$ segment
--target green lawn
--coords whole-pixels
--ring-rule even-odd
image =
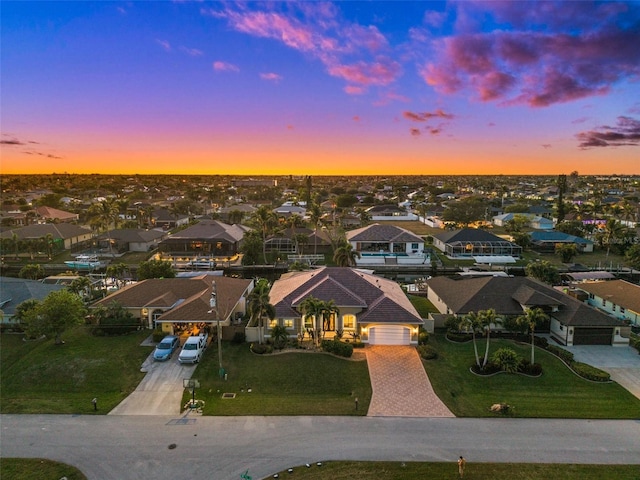
[[[640,418],[640,400],[616,383],[601,384],[587,381],[576,376],[559,360],[544,350],[536,349],[536,361],[543,366],[543,375],[537,379],[520,375],[503,373],[489,377],[481,377],[470,373],[469,368],[475,361],[472,343],[458,344],[447,341],[443,335],[431,335],[428,343],[437,349],[439,356],[437,360],[424,361],[425,368],[436,393],[456,416],[473,417],[488,417],[496,415],[488,410],[493,403],[506,403],[514,408],[514,417],[564,418],[611,418],[615,419]],[[530,344],[517,344],[511,341],[492,339],[490,354],[502,346],[509,346],[525,358],[529,358]],[[479,339],[478,346],[480,353],[484,354],[484,339]]]
[[[209,347],[193,376],[200,381],[201,387],[196,392],[196,398],[205,401],[204,414],[217,415],[366,415],[372,392],[366,361],[357,361],[339,358],[326,354],[316,354],[297,352],[272,355],[257,355],[250,352],[248,344],[238,345],[223,341],[223,365],[228,375],[228,381],[219,378],[217,347],[214,343]],[[235,399],[221,399],[223,393],[236,393]],[[356,413],[354,399],[358,397],[359,408]],[[183,405],[190,397],[189,392],[185,392]]]
[[[456,463],[428,462],[368,462],[342,461],[340,462],[322,462],[321,467],[314,463],[309,467],[297,465],[291,475],[287,471],[279,472],[279,478],[292,478],[308,480],[339,480],[365,478],[374,478],[378,480],[422,480],[426,479],[451,480],[459,478]],[[607,465],[561,464],[481,463],[468,462],[463,477],[468,480],[600,480],[638,480],[640,477],[638,465]]]
[[[74,467],[65,464],[44,459],[30,459],[0,458],[0,478],[8,480],[22,480],[45,479],[57,480],[64,478],[68,480],[86,480],[86,476]]]
[[[54,345],[53,340],[23,341],[23,335],[3,333],[0,337],[0,358],[2,362],[0,409],[1,413],[93,413],[91,398],[98,398],[98,413],[106,413],[133,391],[144,375],[140,370],[141,364],[151,351],[150,347],[141,347],[140,343],[150,332],[141,332],[119,337],[93,337],[84,326],[79,326],[63,335],[64,345]]]

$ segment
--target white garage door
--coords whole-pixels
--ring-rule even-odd
[[[406,327],[398,325],[379,325],[370,327],[369,340],[369,344],[376,345],[410,345],[410,329]]]

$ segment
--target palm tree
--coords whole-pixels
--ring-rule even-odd
[[[82,276],[75,279],[69,284],[68,289],[72,292],[80,296],[86,304],[92,298],[93,286],[91,280],[86,276]]]
[[[286,327],[279,325],[277,325],[272,328],[270,332],[271,338],[276,348],[282,349],[285,346],[288,339],[288,333]]]
[[[303,315],[303,321],[310,317],[313,317],[314,328],[308,332],[313,335],[314,343],[317,347],[318,341],[318,337],[317,332],[322,329],[318,329],[318,322],[322,315],[323,303],[322,301],[312,296],[309,296],[302,301],[299,306],[299,309]]]
[[[461,319],[460,326],[466,330],[471,332],[473,341],[474,351],[476,362],[477,367],[480,368],[481,367],[480,362],[476,340],[476,332],[481,329],[481,322],[479,316],[475,312],[471,311]]]
[[[489,354],[490,340],[491,326],[500,324],[501,322],[497,317],[494,309],[490,309],[486,310],[482,310],[478,312],[478,317],[480,324],[481,328],[486,334],[486,345],[485,354],[482,366],[483,370],[485,368],[488,362]]]
[[[266,251],[266,239],[268,235],[278,223],[277,216],[268,207],[263,205],[257,209],[252,218],[253,222],[260,230],[262,234],[262,239],[263,245],[262,244],[264,264],[267,264]]]
[[[610,250],[611,245],[625,236],[626,231],[626,227],[623,226],[620,221],[613,219],[608,219],[604,229],[605,230],[598,234],[598,238],[602,245],[607,247],[606,256],[608,257]]]
[[[359,259],[361,256],[359,252],[354,250],[352,245],[345,241],[335,250],[334,254],[333,259],[337,266],[344,267],[351,267],[356,265],[356,259]]]
[[[116,283],[117,289],[121,288],[121,282],[124,282],[124,274],[129,268],[127,264],[123,263],[113,264],[108,266],[106,270],[106,275],[114,279]]]
[[[107,233],[110,254],[112,250],[110,231],[111,225],[116,223],[119,211],[115,199],[110,198],[90,206],[88,214],[92,217],[91,226],[96,226],[98,230],[104,228]]]
[[[317,202],[312,203],[308,212],[309,214],[309,218],[314,228],[314,255],[318,254],[317,253],[317,235],[318,225],[322,216],[322,212]]]
[[[259,343],[263,344],[263,320],[265,316],[271,320],[275,318],[275,307],[271,304],[269,295],[270,285],[267,279],[259,279],[248,298],[247,309],[250,316],[250,321],[252,325],[257,319],[259,331]]]
[[[339,309],[335,304],[334,300],[329,300],[321,302],[320,311],[321,316],[323,320],[322,325],[322,332],[330,330],[330,320],[333,314],[338,315],[339,313]]]
[[[539,325],[549,317],[539,308],[526,309],[525,314],[517,317],[516,322],[520,325],[525,325],[528,327],[531,338],[531,364],[534,365],[534,346],[535,334],[534,334],[536,326]]]

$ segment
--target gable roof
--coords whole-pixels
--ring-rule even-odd
[[[80,215],[73,213],[46,206],[40,206],[35,209],[38,215],[43,218],[55,219],[64,220],[71,220],[78,219]]]
[[[172,309],[160,316],[158,320],[207,321],[215,320],[215,313],[207,313],[210,309],[209,302],[212,283],[216,282],[218,305],[222,320],[228,316],[252,283],[252,280],[248,280],[228,277],[205,275],[194,277],[182,278],[148,279],[128,286],[95,303],[93,306],[106,305],[112,302],[117,302],[127,308],[149,308]]]
[[[286,274],[274,283],[270,292],[270,300],[276,311],[276,317],[298,317],[302,314],[296,309],[307,298],[312,296],[323,301],[333,300],[338,308],[351,307],[364,309],[357,317],[359,321],[387,323],[407,323],[422,324],[422,320],[410,301],[396,282],[359,270],[343,267],[324,267],[320,269]]]
[[[374,224],[350,231],[346,233],[347,241],[365,242],[370,241],[378,241],[400,243],[421,243],[425,242],[422,238],[408,230],[392,225],[374,223]]]
[[[534,231],[530,233],[531,240],[534,242],[566,242],[584,244],[591,244],[594,243],[590,240],[579,237],[572,235],[567,234],[563,232],[555,231]]]
[[[93,233],[90,229],[67,223],[51,224],[35,224],[15,229],[10,229],[4,230],[0,233],[0,237],[5,238],[11,238],[15,232],[17,238],[21,239],[40,238],[45,236],[50,233],[54,239],[68,239]]]
[[[149,230],[143,229],[132,228],[130,229],[122,229],[112,230],[107,233],[104,233],[98,236],[97,239],[105,239],[109,238],[113,240],[124,242],[145,243],[153,241],[168,236],[167,232],[153,229]]]
[[[547,313],[565,325],[578,326],[617,326],[621,323],[616,319],[602,312],[588,306],[582,302],[529,277],[484,277],[455,279],[444,275],[427,280],[427,285],[455,315],[464,315],[470,312],[475,312],[492,308],[500,315],[521,315],[525,308],[557,306],[558,310],[550,313],[547,308]]]
[[[248,228],[237,224],[231,225],[225,223],[217,220],[204,220],[192,226],[176,233],[167,238],[164,242],[174,242],[194,239],[223,240],[232,243],[240,241],[243,237]]]

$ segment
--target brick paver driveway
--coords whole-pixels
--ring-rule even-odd
[[[410,417],[455,417],[435,394],[415,348],[408,346],[381,346],[377,345],[365,348],[373,393],[367,416]]]

